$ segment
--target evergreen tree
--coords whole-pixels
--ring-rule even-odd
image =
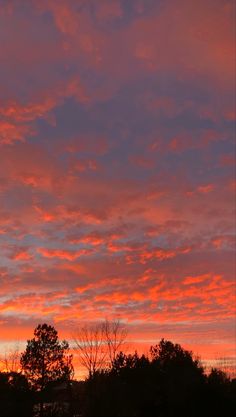
[[[25,375],[33,388],[41,391],[46,387],[49,382],[69,380],[73,372],[72,359],[72,355],[69,354],[69,346],[68,342],[64,340],[59,343],[58,334],[54,327],[46,324],[39,324],[34,331],[34,338],[27,341],[26,351],[21,355],[21,365]]]

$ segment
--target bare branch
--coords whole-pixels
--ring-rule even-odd
[[[118,320],[111,321],[106,320],[104,322],[93,324],[87,324],[77,330],[73,337],[75,345],[75,348],[78,352],[81,365],[87,369],[90,378],[95,372],[112,366],[112,364],[124,343],[127,335],[126,327]]]
[[[111,366],[122,347],[124,345],[127,335],[127,330],[124,324],[121,323],[119,319],[111,321],[110,321],[106,319],[103,325],[104,327],[104,333],[108,351],[108,355],[110,363]]]
[[[107,354],[107,350],[104,341],[104,331],[103,326],[99,323],[94,325],[86,325],[78,329],[74,335],[75,349],[79,352],[79,356],[81,364],[86,368],[88,372],[90,377],[97,371],[105,367]]]
[[[5,351],[4,355],[0,358],[1,366],[2,370],[5,372],[19,372],[21,371],[20,358],[20,352],[19,345],[16,343],[14,347]]]

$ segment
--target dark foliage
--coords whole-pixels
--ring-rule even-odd
[[[72,356],[68,354],[69,348],[68,342],[65,341],[59,342],[57,332],[54,327],[46,324],[38,325],[34,332],[34,338],[27,341],[27,346],[25,351],[21,357],[21,365],[25,375],[33,388],[36,390],[43,390],[49,382],[58,381],[69,380],[73,372],[72,361]]]
[[[54,327],[46,324],[42,324],[37,326],[34,332],[34,338],[27,341],[26,349],[21,358],[21,365],[24,373],[34,394],[36,405],[36,417],[38,408],[40,417],[53,416],[69,416],[70,402],[68,393],[69,382],[73,373],[72,357],[69,353],[69,344],[64,339],[61,343],[58,339],[58,333]],[[66,386],[58,396],[58,401],[55,401],[53,395],[48,395],[54,382],[59,386],[64,383]],[[62,398],[67,396],[63,393],[66,392],[68,398]]]
[[[28,382],[25,376],[19,373],[13,372],[2,372],[0,375],[0,417],[28,417],[32,416],[33,397],[31,391],[30,393]]]
[[[196,417],[200,416],[219,417],[234,415],[236,403],[235,388],[235,382],[229,380],[223,372],[213,370],[209,376],[205,376],[203,368],[198,360],[194,359],[192,353],[183,349],[180,345],[162,339],[159,344],[150,348],[150,358],[143,355],[126,355],[121,352],[113,362],[112,369],[107,372],[99,372],[85,382],[85,390],[82,413],[85,416],[135,416],[184,417]]]
[[[179,345],[162,339],[158,345],[150,347],[150,355],[126,354],[120,352],[112,362],[112,366],[108,370],[97,371],[84,382],[71,381],[70,377],[72,369],[71,358],[68,354],[68,342],[59,343],[56,330],[52,326],[42,325],[35,330],[35,338],[28,342],[26,350],[22,357],[25,373],[0,373],[0,417],[71,417],[108,416],[121,417],[125,416],[190,417],[206,416],[211,417],[229,417],[235,415],[236,407],[236,380],[232,380],[222,371],[213,368],[209,375],[205,374],[199,360],[194,359],[192,352],[185,350]],[[41,374],[44,365],[44,375]]]

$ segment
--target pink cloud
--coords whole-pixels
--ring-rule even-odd
[[[150,341],[165,336],[185,343],[209,354],[216,350],[232,352],[232,324],[235,312],[233,295],[235,266],[234,259],[234,203],[235,181],[232,177],[232,126],[234,107],[231,91],[234,91],[233,8],[231,1],[196,1],[178,0],[175,6],[167,0],[159,9],[157,2],[135,1],[129,8],[125,2],[104,0],[79,7],[77,2],[44,0],[40,2],[32,0],[22,12],[14,0],[0,9],[3,33],[6,39],[2,53],[2,92],[0,106],[0,223],[1,337],[30,337],[33,328],[42,318],[55,324],[66,334],[70,334],[71,326],[87,320],[100,320],[105,316],[125,318],[131,331],[131,339],[139,346],[138,340]],[[203,340],[216,345],[209,347]]]

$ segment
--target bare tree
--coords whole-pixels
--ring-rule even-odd
[[[118,320],[109,321],[108,319],[103,322],[100,322],[96,324],[86,324],[77,330],[73,337],[75,345],[75,349],[78,353],[81,365],[86,368],[90,378],[97,371],[113,366],[112,364],[124,343],[127,336],[127,331],[125,326]]]
[[[103,324],[105,340],[107,347],[107,351],[109,362],[111,362],[109,364],[111,367],[117,355],[120,351],[124,344],[127,336],[127,329],[124,324],[121,323],[119,319],[114,320],[110,321],[106,319],[104,323]]]
[[[93,376],[96,371],[100,370],[105,367],[107,355],[106,343],[105,345],[104,340],[104,328],[103,324],[99,323],[97,324],[85,325],[77,330],[74,336],[75,348],[78,351],[81,364],[88,370],[89,377]]]
[[[1,368],[5,371],[3,372],[19,372],[21,371],[20,358],[20,351],[19,346],[17,343],[13,348],[6,350],[4,354],[0,359],[1,364]]]

